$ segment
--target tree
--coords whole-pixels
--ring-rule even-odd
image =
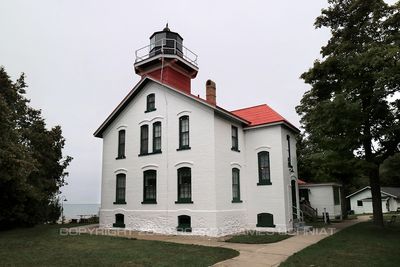
[[[400,153],[396,153],[394,156],[390,157],[384,161],[380,169],[381,180],[381,184],[385,186],[395,186],[399,187],[400,185],[400,175],[399,171],[400,167]]]
[[[65,144],[61,129],[58,125],[48,130],[39,110],[35,110],[28,105],[29,101],[24,97],[26,86],[23,75],[14,83],[1,66],[0,71],[0,187],[0,229],[24,225],[33,225],[39,223],[56,221],[60,215],[60,207],[57,197],[60,187],[65,184],[66,169],[72,159],[71,157],[63,157],[62,150]]]
[[[329,7],[322,10],[322,14],[317,18],[315,24],[316,28],[325,27],[329,28],[332,35],[326,46],[322,47],[321,51],[322,59],[315,61],[312,67],[300,77],[307,83],[311,85],[311,89],[305,93],[297,110],[301,118],[301,122],[307,136],[307,141],[313,143],[318,153],[327,154],[334,152],[345,158],[350,157],[359,160],[359,167],[368,177],[371,188],[373,201],[374,223],[383,227],[383,220],[381,202],[379,166],[389,157],[399,151],[400,133],[400,101],[398,97],[400,82],[400,12],[400,2],[391,6],[380,0],[329,0]],[[341,168],[342,164],[338,161],[337,169]]]

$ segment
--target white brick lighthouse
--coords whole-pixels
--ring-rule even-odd
[[[249,229],[272,231],[290,231],[298,219],[299,209],[297,178],[297,166],[295,136],[299,130],[265,104],[233,111],[227,111],[217,105],[215,83],[209,79],[206,83],[206,100],[191,94],[191,79],[195,78],[198,71],[197,56],[182,44],[183,40],[179,34],[171,31],[167,26],[163,31],[155,32],[150,38],[150,45],[136,52],[135,72],[142,78],[96,131],[94,135],[103,139],[102,181],[100,223],[101,228],[122,227],[128,229],[170,234],[175,234],[179,231],[202,235],[219,236]]]

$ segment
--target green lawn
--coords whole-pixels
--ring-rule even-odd
[[[263,232],[251,232],[251,233],[239,235],[236,235],[227,240],[224,241],[227,242],[236,243],[255,244],[263,244],[279,242],[280,241],[288,238],[292,236],[290,235],[277,233]]]
[[[400,266],[400,222],[382,229],[375,226],[370,222],[364,223],[360,223],[343,230],[338,233],[319,242],[295,254],[279,266],[285,267],[292,266],[347,266],[357,267],[358,266],[378,266],[382,267],[387,266]]]
[[[42,225],[33,228],[12,230],[8,231],[0,232],[0,266],[7,266],[117,266],[209,266],[217,262],[240,255],[237,251],[231,249],[179,244],[155,241],[135,240],[123,238],[104,236],[93,236],[85,234],[78,236],[59,236],[59,225]]]

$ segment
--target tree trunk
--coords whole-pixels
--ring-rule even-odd
[[[341,201],[341,205],[342,219],[347,219],[348,215],[348,205],[346,197],[346,195],[348,195],[347,185],[343,183],[342,182],[341,192],[340,190]]]
[[[370,170],[369,175],[369,179],[371,190],[372,195],[373,213],[373,222],[375,225],[383,227],[384,226],[383,219],[382,206],[381,195],[381,191],[379,177],[379,165],[376,165]]]

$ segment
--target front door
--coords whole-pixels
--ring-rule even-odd
[[[296,181],[294,180],[292,180],[291,183],[292,200],[292,205],[293,219],[297,219],[297,212],[298,214],[297,207],[296,190]]]

